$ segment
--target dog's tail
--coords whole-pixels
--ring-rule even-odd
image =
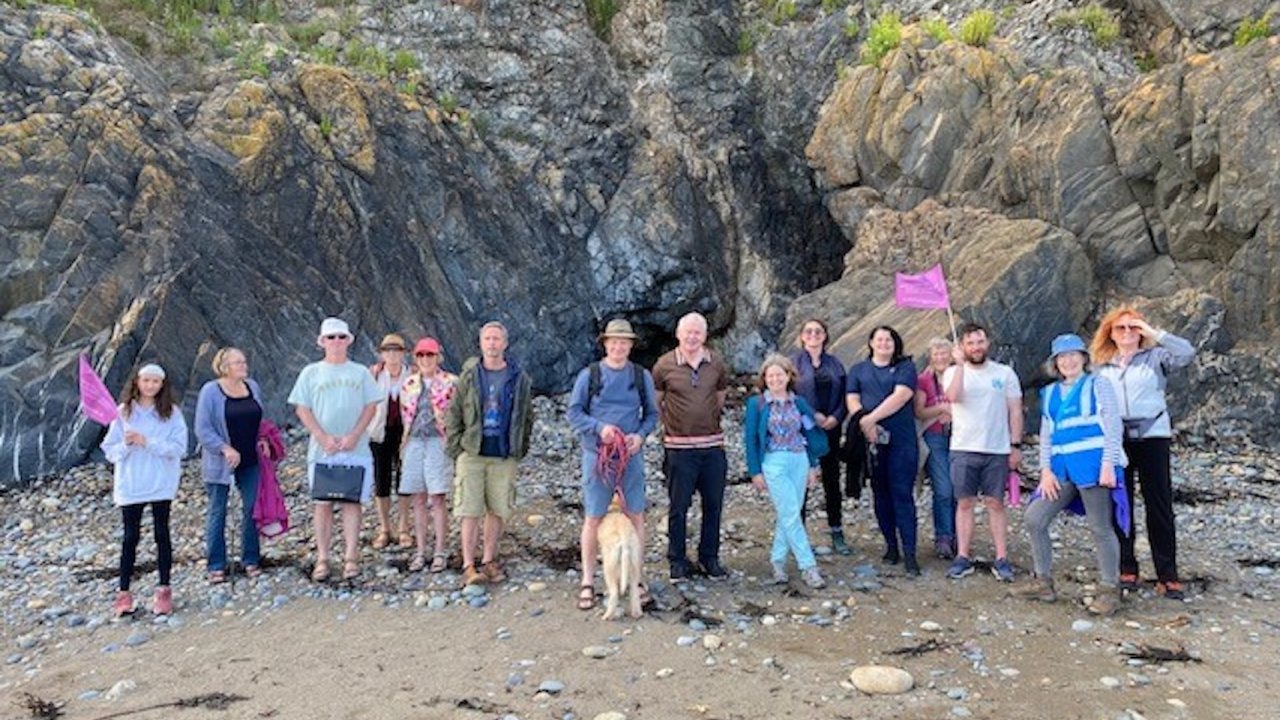
[[[629,549],[626,543],[618,543],[617,547],[613,550],[616,554],[616,562],[620,568],[619,579],[619,593],[628,593],[631,586],[631,559]]]

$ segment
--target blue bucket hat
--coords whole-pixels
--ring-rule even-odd
[[[1047,361],[1051,366],[1058,355],[1068,352],[1079,352],[1088,355],[1087,347],[1082,339],[1077,335],[1068,333],[1057,336],[1052,342],[1051,347],[1051,353]]]

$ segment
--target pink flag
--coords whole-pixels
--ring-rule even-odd
[[[117,404],[103,382],[90,365],[86,356],[81,355],[79,361],[79,380],[81,409],[88,418],[102,425],[108,425],[119,416]]]
[[[946,309],[950,307],[949,295],[941,264],[938,264],[923,273],[916,275],[910,275],[899,272],[895,274],[895,302],[898,307],[924,309]]]

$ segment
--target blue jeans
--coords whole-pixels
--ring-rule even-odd
[[[209,506],[206,527],[206,555],[209,572],[225,571],[227,565],[225,531],[227,508],[230,485],[206,483]],[[256,566],[260,564],[259,536],[253,517],[253,509],[256,502],[259,479],[259,467],[255,465],[246,469],[237,468],[234,473],[234,482],[240,494],[242,502],[241,531],[242,535],[241,552],[243,566]]]
[[[877,447],[878,453],[872,464],[872,487],[874,495],[874,511],[887,548],[892,551],[898,548],[900,538],[902,553],[907,556],[915,556],[917,543],[916,520],[916,510],[913,492],[918,460],[918,450],[916,439],[913,435],[905,442],[896,442]]]
[[[800,509],[805,495],[809,468],[807,454],[803,452],[766,452],[762,459],[762,473],[776,512],[775,531],[771,554],[771,563],[784,564],[789,550],[795,556],[798,567],[802,570],[815,566],[816,561],[800,517]]]
[[[673,564],[687,563],[686,546],[687,539],[686,518],[695,491],[701,496],[702,514],[698,550],[698,561],[704,564],[718,560],[720,541],[720,527],[726,483],[727,461],[723,447],[701,449],[668,449],[665,454],[665,466],[670,502],[668,516],[668,561]]]
[[[932,509],[935,540],[952,540],[955,536],[955,514],[956,506],[950,474],[949,438],[945,434],[937,433],[925,433],[923,437],[929,452],[926,464],[926,469],[932,488]]]

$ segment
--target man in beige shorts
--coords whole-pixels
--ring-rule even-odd
[[[455,462],[455,514],[460,517],[464,585],[502,581],[506,578],[496,558],[498,545],[505,523],[513,512],[517,463],[526,454],[532,427],[531,378],[515,361],[505,355],[508,344],[507,330],[500,322],[492,321],[482,326],[479,336],[481,356],[467,360],[458,378],[457,393],[446,415],[446,452]],[[477,566],[474,555],[483,518],[483,552],[481,561]]]

